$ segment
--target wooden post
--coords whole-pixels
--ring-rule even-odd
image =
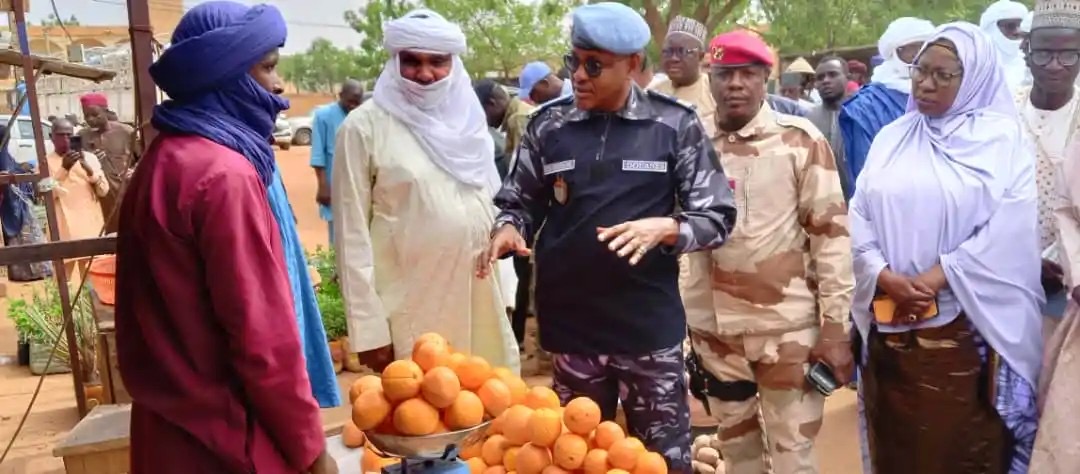
[[[23,58],[23,68],[25,80],[26,95],[30,103],[30,111],[40,175],[42,179],[48,178],[50,174],[46,155],[38,101],[36,93],[36,75],[28,72],[35,70],[30,48],[26,23],[25,0],[15,0],[13,6],[17,33]],[[58,287],[69,354],[69,363],[72,373],[77,407],[81,417],[87,413],[79,353],[79,346],[72,314],[72,305],[63,258],[53,259],[53,270]],[[50,238],[52,242],[59,241],[59,228],[52,191],[44,195]]]
[[[132,65],[136,105],[136,120],[142,140],[143,150],[151,144],[156,134],[156,130],[149,124],[154,108],[157,103],[157,89],[149,72],[149,68],[153,61],[153,29],[151,24],[148,0],[127,0],[130,41],[132,52]]]

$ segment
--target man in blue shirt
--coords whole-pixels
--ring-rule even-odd
[[[356,80],[348,79],[342,84],[338,101],[318,108],[313,112],[311,154],[310,164],[315,171],[318,185],[316,196],[316,200],[320,208],[320,217],[328,223],[332,222],[330,182],[331,178],[330,174],[333,167],[335,137],[337,130],[350,111],[361,105],[363,98],[363,86]],[[333,226],[328,224],[329,239],[330,243],[334,242]]]

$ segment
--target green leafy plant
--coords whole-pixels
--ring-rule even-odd
[[[347,335],[347,327],[344,303],[341,293],[340,285],[337,277],[335,256],[333,249],[325,249],[320,246],[309,257],[309,262],[314,266],[320,277],[321,281],[316,290],[316,298],[320,311],[324,327],[328,340],[337,340]]]
[[[54,364],[70,364],[70,352],[67,339],[63,333],[63,313],[58,287],[55,280],[48,279],[42,289],[34,291],[29,300],[21,299],[11,299],[8,310],[8,316],[13,322],[20,335],[28,342],[45,345],[51,348],[53,343],[57,344]],[[92,303],[88,294],[83,291],[73,308],[72,313],[84,381],[92,382],[97,380],[96,361],[96,342],[97,330],[93,314]]]

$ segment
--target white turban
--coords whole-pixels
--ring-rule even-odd
[[[1020,49],[1021,40],[1012,40],[1003,35],[997,25],[998,21],[1011,19],[1023,21],[1029,10],[1024,4],[1009,0],[998,0],[992,4],[985,10],[980,19],[980,29],[990,37],[998,53],[1001,64],[1006,76],[1006,80],[1013,92],[1022,84],[1027,70],[1026,64]]]
[[[384,24],[384,47],[392,53],[374,87],[373,96],[375,103],[409,128],[434,164],[461,182],[481,188],[492,195],[499,189],[500,181],[494,160],[494,143],[488,129],[485,113],[473,90],[469,76],[459,56],[467,50],[466,39],[460,28],[432,10],[419,9]],[[431,84],[421,84],[403,77],[400,72],[399,53],[404,49],[453,55],[452,69],[448,76]]]
[[[1024,17],[1020,25],[1020,30],[1025,33],[1030,33],[1032,27],[1034,16],[1034,12],[1028,12]]]
[[[896,54],[896,50],[904,45],[927,40],[934,31],[935,27],[930,21],[911,17],[903,17],[892,21],[878,41],[878,50],[884,61],[874,69],[871,82],[878,82],[891,89],[910,94],[911,90],[911,84],[908,64],[904,63]]]

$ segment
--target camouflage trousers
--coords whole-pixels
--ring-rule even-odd
[[[770,472],[780,474],[817,473],[814,440],[822,424],[824,397],[809,387],[805,381],[810,350],[817,341],[819,330],[815,327],[780,334],[764,335],[721,336],[691,332],[691,341],[704,369],[719,380],[722,390],[711,390],[708,401],[711,412],[718,419],[720,447],[727,474],[759,474]],[[772,471],[767,467],[771,460]]]
[[[596,355],[552,354],[554,387],[563,404],[578,396],[587,396],[600,405],[604,420],[614,420],[620,401],[626,417],[628,430],[632,436],[639,438],[648,449],[663,454],[672,473],[692,473],[690,446],[690,418],[682,343],[675,346],[641,355]]]

